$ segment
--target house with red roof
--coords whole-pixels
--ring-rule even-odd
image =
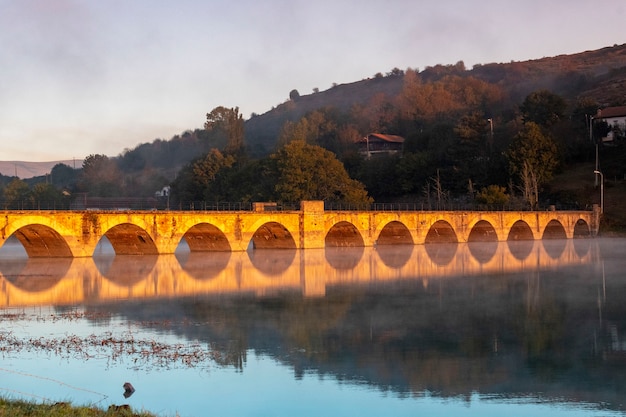
[[[607,125],[607,131],[606,136],[602,137],[602,142],[610,142],[618,138],[624,138],[626,135],[626,106],[617,106],[615,107],[608,107],[603,109],[599,109],[595,117],[594,116],[595,123],[600,123],[605,122]]]
[[[377,155],[387,155],[401,153],[405,139],[401,136],[376,133],[370,133],[370,134],[358,140],[356,143],[359,148],[359,153],[367,158]]]

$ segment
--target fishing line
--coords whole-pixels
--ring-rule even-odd
[[[12,370],[0,367],[0,371],[13,374],[18,375],[24,376],[41,380],[49,381],[69,388],[77,391],[81,391],[97,395],[103,397],[94,404],[96,404],[103,401],[109,397],[105,394],[91,390],[70,385],[62,381],[47,377],[40,376],[19,371]],[[0,389],[5,389],[9,391],[18,392],[11,389],[1,388]],[[33,394],[27,394],[35,397],[44,398]]]

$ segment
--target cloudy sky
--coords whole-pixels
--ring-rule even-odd
[[[287,100],[292,88],[309,95],[315,87],[325,91],[334,84],[354,82],[395,68],[416,68],[464,61],[468,69],[478,63],[518,61],[579,52],[626,43],[626,34],[617,27],[626,23],[626,1],[606,0],[600,3],[576,0],[377,0],[236,0],[0,0],[0,160],[48,161],[78,159],[96,153],[112,156],[157,138],[168,139],[184,131],[202,127],[207,113],[217,106],[238,107],[246,119],[254,112],[260,114]]]

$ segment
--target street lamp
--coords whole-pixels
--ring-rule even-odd
[[[490,128],[490,135],[489,142],[490,152],[493,145],[493,120],[494,119],[490,118],[486,120],[489,122]]]
[[[602,172],[598,170],[594,170],[594,174],[599,175],[600,175],[600,177],[601,185],[600,183],[601,189],[601,204],[600,206],[601,210],[601,214],[603,213],[604,201],[604,183],[603,176]]]

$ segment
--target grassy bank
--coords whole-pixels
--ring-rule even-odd
[[[132,410],[129,406],[123,405],[118,406],[114,405],[110,406],[106,411],[95,407],[83,406],[74,406],[69,403],[63,402],[51,404],[30,402],[29,401],[0,399],[0,417],[101,417],[156,417],[156,415],[145,412],[139,412]]]

